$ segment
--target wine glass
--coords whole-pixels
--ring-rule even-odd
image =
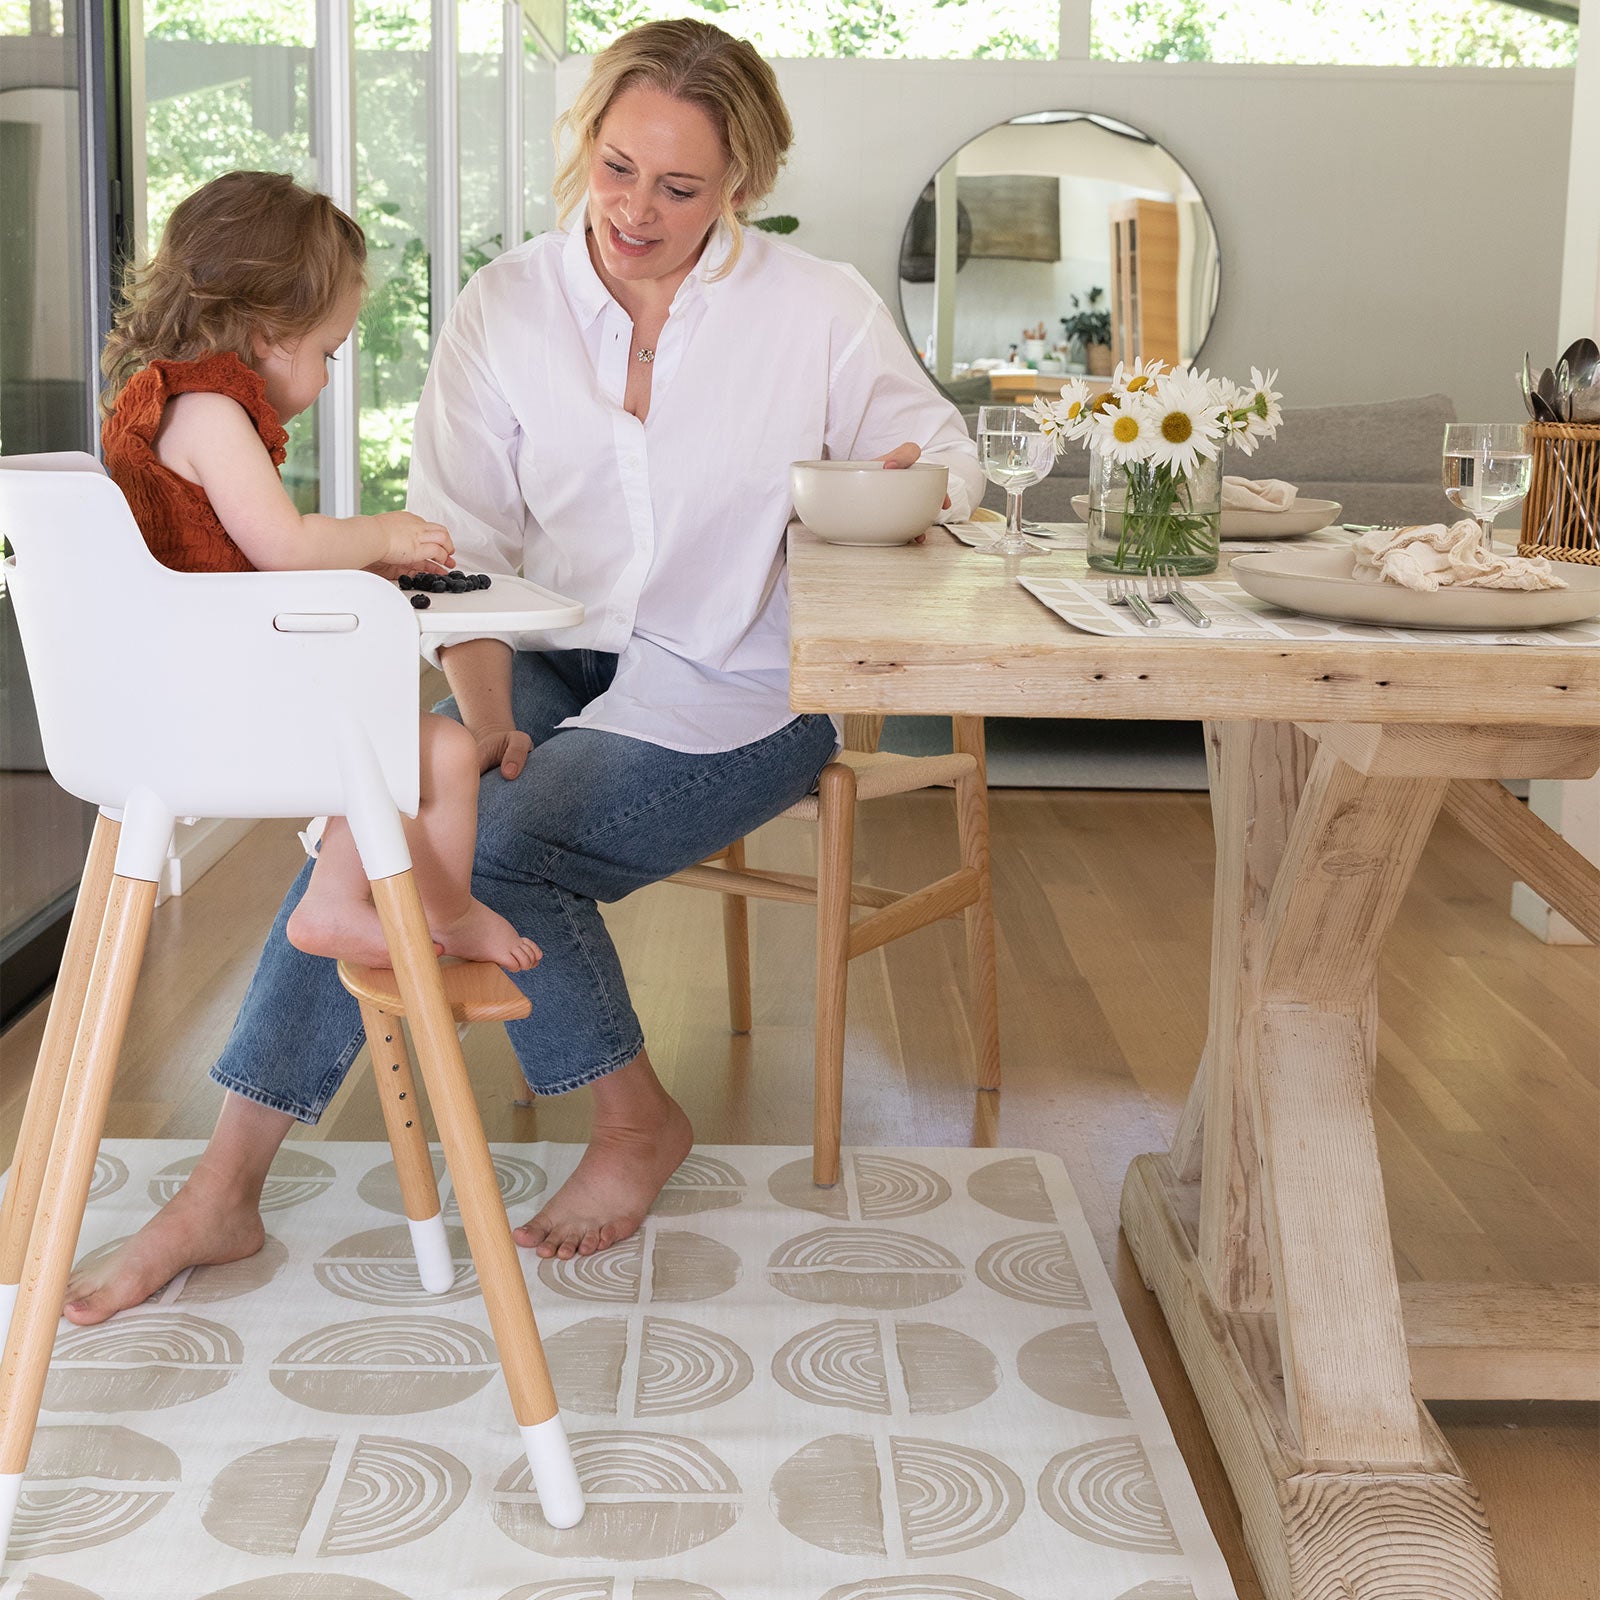
[[[1457,423],[1446,426],[1443,450],[1443,486],[1446,498],[1480,522],[1485,551],[1492,549],[1492,530],[1495,517],[1505,507],[1519,503],[1526,496],[1531,480],[1531,455],[1522,424]]]
[[[1054,440],[1042,432],[1038,418],[1026,408],[1014,406],[986,406],[979,409],[977,431],[980,461],[988,480],[1007,491],[1007,517],[1005,533],[989,545],[980,547],[984,552],[1010,557],[1035,553],[1023,537],[1021,515],[1021,491],[1048,476],[1055,454]]]

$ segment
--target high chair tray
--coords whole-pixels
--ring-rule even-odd
[[[436,635],[466,634],[475,635],[490,630],[528,631],[554,629],[578,625],[586,615],[583,604],[521,577],[494,574],[488,587],[459,593],[428,593],[429,606],[415,611],[420,632]]]

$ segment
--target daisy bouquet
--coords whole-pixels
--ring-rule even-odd
[[[1225,444],[1251,455],[1259,443],[1274,436],[1281,421],[1275,371],[1265,375],[1252,367],[1249,386],[1152,360],[1129,366],[1119,362],[1107,388],[1101,390],[1081,379],[1068,380],[1058,400],[1036,400],[1032,410],[1060,454],[1073,442],[1090,449],[1089,566],[1102,570],[1143,573],[1159,565],[1187,575],[1216,569],[1221,495],[1221,454]]]

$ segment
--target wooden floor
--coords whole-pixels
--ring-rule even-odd
[[[1115,1229],[1120,1185],[1131,1156],[1166,1145],[1204,1036],[1211,865],[1208,801],[1203,795],[1006,791],[992,797],[1005,1089],[997,1098],[972,1091],[963,1006],[965,963],[959,924],[941,924],[853,965],[844,1123],[847,1144],[1028,1146],[1056,1152],[1067,1165],[1245,1600],[1260,1596],[1241,1543],[1238,1518],[1171,1343]],[[1600,1273],[1600,952],[1541,946],[1508,918],[1509,874],[1449,822],[1441,822],[1392,937],[1382,977],[1378,1122],[1401,1278],[1594,1280]],[[710,894],[658,885],[609,910],[656,1065],[707,1143],[805,1143],[809,1138],[812,920],[801,907],[754,906],[755,1028],[747,1038],[727,1034],[719,906]],[[204,1137],[219,1101],[204,1073],[223,1041],[281,891],[303,858],[290,824],[264,823],[188,894],[159,908],[108,1133],[118,1137]],[[1444,1430],[1482,1491],[1497,1537],[1508,1600],[1593,1600],[1600,1595],[1600,1430],[1594,1405],[1450,1405],[1437,1408]],[[956,865],[947,798],[926,794],[873,803],[857,829],[860,874],[900,887]],[[585,1096],[517,1110],[515,1068],[501,1029],[476,1029],[467,1049],[491,1139],[582,1139]],[[0,1038],[0,1150],[9,1158],[43,1015],[40,1006]],[[381,1139],[383,1129],[362,1061],[324,1121],[304,1139]],[[779,820],[753,839],[753,864],[805,871],[812,840],[807,825]]]

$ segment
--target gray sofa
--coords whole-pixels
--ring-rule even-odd
[[[1313,408],[1286,408],[1277,439],[1262,445],[1251,458],[1234,451],[1225,455],[1224,472],[1234,476],[1283,479],[1295,484],[1303,497],[1338,500],[1344,521],[1403,524],[1454,519],[1458,514],[1445,499],[1441,487],[1441,454],[1444,426],[1457,418],[1450,398],[1437,394],[1417,398]],[[1026,491],[1023,505],[1030,521],[1074,521],[1070,498],[1087,492],[1088,451],[1073,444],[1057,461],[1048,480]],[[1004,492],[990,485],[983,503],[1003,510]],[[970,429],[976,425],[976,407],[962,407]]]

